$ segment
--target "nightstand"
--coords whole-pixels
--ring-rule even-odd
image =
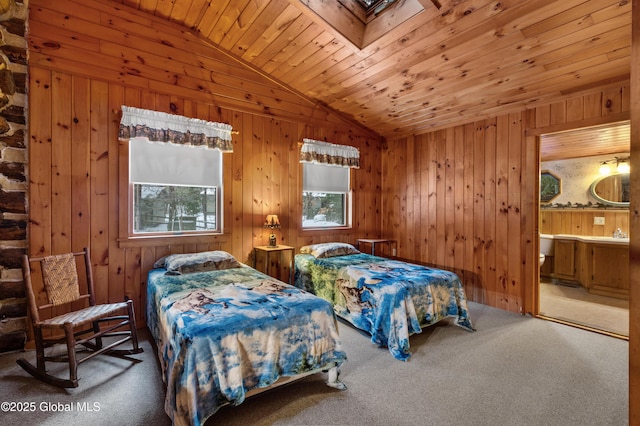
[[[254,261],[254,268],[272,277],[288,283],[293,286],[295,248],[290,246],[282,245],[277,245],[276,247],[268,246],[260,246],[254,247],[255,252]]]
[[[376,246],[382,244],[386,246],[386,250],[382,250],[383,253],[377,254],[380,256],[384,256],[386,252],[386,257],[394,257],[397,252],[397,241],[389,239],[357,239],[357,246],[358,250],[363,251],[362,245],[370,245],[370,255],[376,255]]]

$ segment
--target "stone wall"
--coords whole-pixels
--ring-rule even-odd
[[[27,156],[26,138],[27,134],[27,44],[26,39],[28,8],[28,0],[0,0],[0,352],[23,349],[27,336],[27,304],[24,292],[21,270],[21,255],[26,252],[27,236]]]

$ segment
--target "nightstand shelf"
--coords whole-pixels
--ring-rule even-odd
[[[268,246],[260,246],[254,247],[254,268],[272,277],[289,284],[293,285],[295,248],[290,246],[282,245],[277,245],[276,247]]]
[[[390,257],[394,257],[397,252],[397,241],[390,239],[357,239],[357,246],[358,250],[365,252],[363,245],[364,246],[368,245],[370,250],[371,251],[366,251],[373,255]],[[376,249],[378,245],[384,245],[387,249],[378,249],[378,254],[376,254]]]

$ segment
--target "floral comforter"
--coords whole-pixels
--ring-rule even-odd
[[[400,360],[409,360],[410,354],[409,335],[421,332],[421,327],[430,325],[448,317],[453,317],[455,324],[473,332],[464,289],[458,276],[452,272],[361,253],[327,258],[317,258],[309,254],[300,254],[295,256],[296,272],[295,284],[331,302],[337,314],[355,326],[370,333],[372,342],[387,347],[393,356]]]
[[[166,269],[154,269],[149,272],[147,299],[147,324],[157,344],[158,354],[167,388],[165,410],[175,424],[202,424],[224,404],[238,405],[244,401],[246,392],[255,388],[268,387],[282,376],[290,376],[342,364],[346,357],[339,340],[335,315],[330,303],[309,293],[271,278],[245,265],[240,268],[176,275],[165,275]]]

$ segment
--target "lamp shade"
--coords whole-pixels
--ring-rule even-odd
[[[602,162],[601,166],[600,164],[599,173],[602,175],[607,175],[611,173],[611,171],[610,166],[606,163],[608,162]]]
[[[278,216],[274,214],[272,216],[271,214],[266,216],[264,227],[269,228],[279,228],[280,224]]]
[[[630,171],[630,167],[628,162],[624,160],[622,160],[618,163],[617,168],[617,172],[620,173],[629,173]]]

